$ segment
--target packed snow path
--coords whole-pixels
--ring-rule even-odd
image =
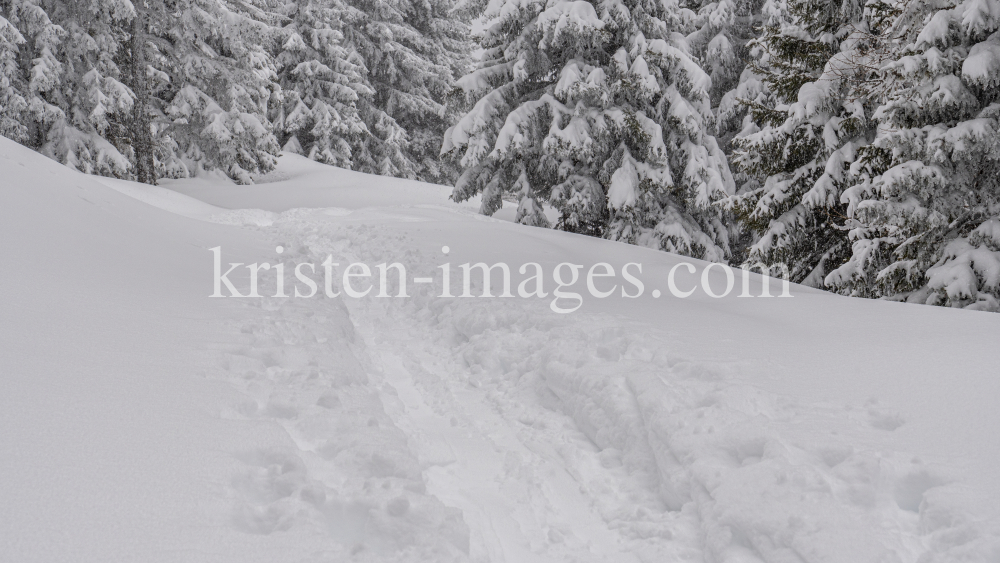
[[[555,316],[544,303],[513,299],[440,299],[431,288],[410,287],[409,299],[266,299],[252,306],[264,309],[240,329],[249,335],[246,347],[231,353],[222,373],[254,399],[233,415],[278,420],[295,440],[300,452],[264,452],[247,459],[247,479],[235,487],[237,523],[253,534],[313,527],[336,540],[334,552],[361,560],[462,560],[500,562],[692,561],[714,563],[995,561],[997,530],[972,518],[953,502],[962,492],[948,472],[909,453],[879,448],[880,437],[907,422],[874,399],[864,404],[807,403],[739,383],[740,360],[702,360],[685,356],[669,334],[641,322],[598,312]],[[214,219],[261,230],[287,250],[280,258],[289,270],[298,262],[320,263],[328,254],[341,263],[403,262],[412,276],[431,275],[444,258],[400,228],[456,211],[422,206],[403,215],[372,210],[293,210],[277,216],[237,210]]]

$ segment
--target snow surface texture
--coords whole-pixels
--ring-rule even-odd
[[[9,252],[0,279],[7,295],[0,303],[0,429],[0,561],[321,561],[626,562],[630,561],[915,563],[1000,561],[998,443],[1000,382],[993,351],[1000,327],[997,315],[850,299],[795,286],[792,299],[651,298],[650,288],[666,288],[666,272],[682,258],[639,248],[486,218],[444,200],[447,188],[359,175],[285,155],[272,182],[241,188],[197,179],[150,187],[82,176],[0,138],[0,232]],[[556,263],[642,262],[646,294],[641,299],[591,299],[574,315],[554,315],[544,299],[440,299],[432,288],[410,285],[410,299],[211,299],[211,247],[222,245],[226,262],[282,261],[403,262],[411,276],[432,275],[443,262],[540,262],[549,272]],[[273,282],[261,281],[261,295],[273,294]]]

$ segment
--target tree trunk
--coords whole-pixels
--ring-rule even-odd
[[[154,143],[152,137],[149,102],[150,94],[146,68],[147,67],[145,54],[146,44],[146,16],[141,0],[135,3],[137,14],[133,20],[129,48],[131,59],[129,63],[129,85],[136,97],[133,106],[128,135],[135,155],[135,163],[136,181],[156,185],[156,178],[154,162]]]

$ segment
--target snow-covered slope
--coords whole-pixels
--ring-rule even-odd
[[[201,179],[165,183],[165,189],[84,177],[0,138],[0,240],[6,242],[0,321],[0,559],[14,561],[507,561],[901,562],[1000,561],[1000,447],[996,348],[1000,316],[844,298],[796,286],[791,299],[670,297],[666,273],[681,257],[487,218],[447,201],[445,188],[355,174],[286,155],[269,182],[243,188]],[[555,315],[546,299],[439,298],[440,287],[410,285],[411,298],[212,299],[212,253],[222,246],[225,262],[317,262],[402,262],[411,276],[433,276],[441,264],[539,262],[547,273],[558,263],[642,263],[645,294],[638,299],[589,297],[575,314]],[[263,275],[260,294],[274,294],[274,279]],[[726,285],[720,270],[708,274],[715,288]]]
[[[440,525],[403,519],[380,528],[367,511],[382,508],[374,501],[394,490],[361,491],[369,471],[378,475],[377,463],[408,469],[413,489],[421,485],[415,461],[379,407],[352,349],[352,329],[342,304],[330,301],[301,312],[314,346],[297,372],[283,354],[298,358],[285,339],[266,349],[265,334],[297,330],[264,310],[266,304],[207,299],[212,284],[209,246],[222,245],[230,258],[250,261],[268,248],[257,234],[173,215],[140,202],[0,138],[0,238],[5,244],[4,266],[0,270],[0,382],[0,562],[261,561],[345,560],[352,550],[410,553],[412,560],[436,560],[436,550],[457,551],[439,528],[457,522],[456,542],[462,543],[460,520],[437,500],[423,494],[422,518],[439,514]],[[274,404],[259,416],[246,416],[253,391],[234,388],[224,376],[242,377],[251,372],[236,366],[258,354],[271,355],[292,377],[313,378],[317,396],[337,382],[357,390],[360,430],[343,433],[360,451],[356,469],[364,472],[343,499],[331,493],[304,467],[299,446],[278,421],[289,413]],[[205,204],[137,185],[146,199],[190,213],[205,212]],[[311,506],[309,525],[292,525]],[[349,425],[354,421],[338,412],[336,422]],[[369,420],[381,420],[382,427],[371,428]]]

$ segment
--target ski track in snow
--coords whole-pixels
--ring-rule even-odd
[[[857,436],[894,430],[906,421],[874,402],[861,406],[804,404],[736,382],[740,364],[686,358],[655,328],[601,315],[550,315],[546,305],[517,299],[439,299],[429,287],[410,286],[410,299],[265,299],[248,301],[249,315],[238,325],[246,343],[226,353],[217,375],[239,387],[248,398],[226,415],[238,420],[278,420],[297,444],[297,451],[259,450],[244,454],[245,474],[232,483],[233,524],[248,533],[268,534],[299,527],[336,540],[315,560],[527,562],[628,562],[681,561],[727,563],[991,561],[998,552],[997,530],[971,520],[948,502],[954,485],[947,472],[904,453],[867,449]],[[268,218],[237,210],[214,220],[261,230],[286,247],[286,269],[301,261],[321,262],[328,253],[343,262],[403,262],[411,276],[431,275],[441,259],[420,253],[400,231],[350,221],[350,211],[294,210]]]
[[[467,531],[459,512],[427,494],[417,459],[409,453],[405,436],[386,413],[373,372],[362,363],[354,330],[342,300],[299,301],[264,299],[252,306],[260,309],[233,328],[243,333],[245,343],[227,351],[216,375],[235,385],[247,398],[223,415],[236,420],[273,420],[285,427],[298,449],[262,448],[239,456],[246,469],[230,486],[233,505],[232,524],[246,533],[266,535],[301,528],[320,537],[330,537],[330,550],[313,554],[308,560],[405,561],[460,561],[467,547]]]

